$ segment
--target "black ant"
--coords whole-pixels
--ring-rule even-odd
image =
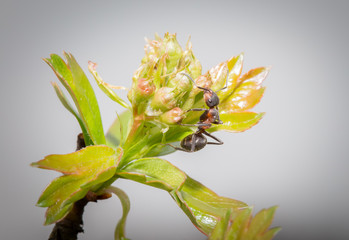
[[[223,141],[205,131],[209,128],[214,124],[220,124],[224,123],[220,119],[218,109],[219,102],[219,98],[216,93],[217,92],[227,88],[227,85],[221,89],[215,92],[213,90],[203,87],[198,86],[195,82],[189,75],[185,73],[181,73],[189,78],[194,84],[199,89],[203,90],[204,94],[204,100],[209,109],[201,108],[195,108],[187,110],[187,112],[192,111],[205,111],[200,117],[200,121],[196,124],[180,124],[183,126],[196,126],[199,128],[196,132],[185,137],[180,143],[181,147],[175,147],[170,144],[169,145],[177,150],[188,152],[194,152],[199,150],[203,148],[208,144],[222,145]],[[212,138],[218,142],[208,142],[204,135],[208,136]],[[228,81],[228,72],[227,76],[226,85]]]

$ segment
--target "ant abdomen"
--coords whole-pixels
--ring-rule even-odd
[[[181,142],[181,146],[182,148],[191,152],[199,151],[200,150],[206,146],[207,142],[207,140],[205,136],[204,136],[200,133],[195,133],[190,135],[189,135],[182,140]]]

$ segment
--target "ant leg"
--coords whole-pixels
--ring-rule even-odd
[[[226,86],[214,92],[216,92],[216,93],[227,88],[227,84]]]
[[[211,127],[212,124],[210,123],[200,123],[200,122],[196,124],[181,124],[181,123],[178,125],[184,126],[188,126],[203,127]]]
[[[212,135],[205,131],[201,132],[204,134],[205,134],[205,135],[210,137],[217,141],[218,142],[207,142],[207,144],[221,145],[225,142],[222,141],[218,138]]]
[[[202,108],[192,108],[194,109],[190,109],[185,112],[194,111],[205,111],[208,109]]]
[[[191,152],[194,152],[195,150],[196,138],[196,134],[194,134],[192,135],[191,144]]]
[[[193,151],[178,147],[176,147],[170,144],[165,144],[168,145],[174,148],[174,149],[186,152],[193,152]]]
[[[214,92],[216,92],[216,93],[227,88],[227,86],[226,86],[222,88]]]

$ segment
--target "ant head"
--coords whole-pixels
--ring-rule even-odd
[[[215,92],[210,89],[205,89],[204,92],[204,99],[207,106],[211,108],[217,106],[218,106],[219,102],[219,98]]]

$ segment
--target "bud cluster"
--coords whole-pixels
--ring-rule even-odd
[[[188,77],[180,73],[186,73],[193,78],[198,86],[209,88],[213,87],[218,89],[224,86],[228,67],[226,62],[221,64],[205,73],[207,74],[201,75],[202,68],[200,63],[193,53],[191,43],[188,39],[185,50],[180,46],[176,38],[176,34],[172,34],[166,33],[163,39],[156,34],[155,40],[150,40],[146,39],[145,54],[138,69],[134,72],[132,87],[128,94],[128,98],[132,104],[134,110],[134,114],[143,114],[149,117],[154,117],[167,124],[176,124],[184,118],[185,111],[193,107],[194,104],[205,105],[201,97],[195,97],[203,91],[195,87]]]
[[[172,34],[166,33],[163,39],[158,36],[153,40],[146,39],[145,54],[138,69],[134,72],[132,88],[127,95],[134,109],[136,109],[136,114],[143,114],[150,117],[157,117],[163,122],[170,124],[175,124],[183,119],[183,107],[189,98],[195,97],[191,92],[193,88],[193,83],[185,76],[179,73],[186,72],[196,79],[201,73],[201,65],[192,52],[191,45],[189,40],[185,50],[182,49],[176,38],[176,34]]]

